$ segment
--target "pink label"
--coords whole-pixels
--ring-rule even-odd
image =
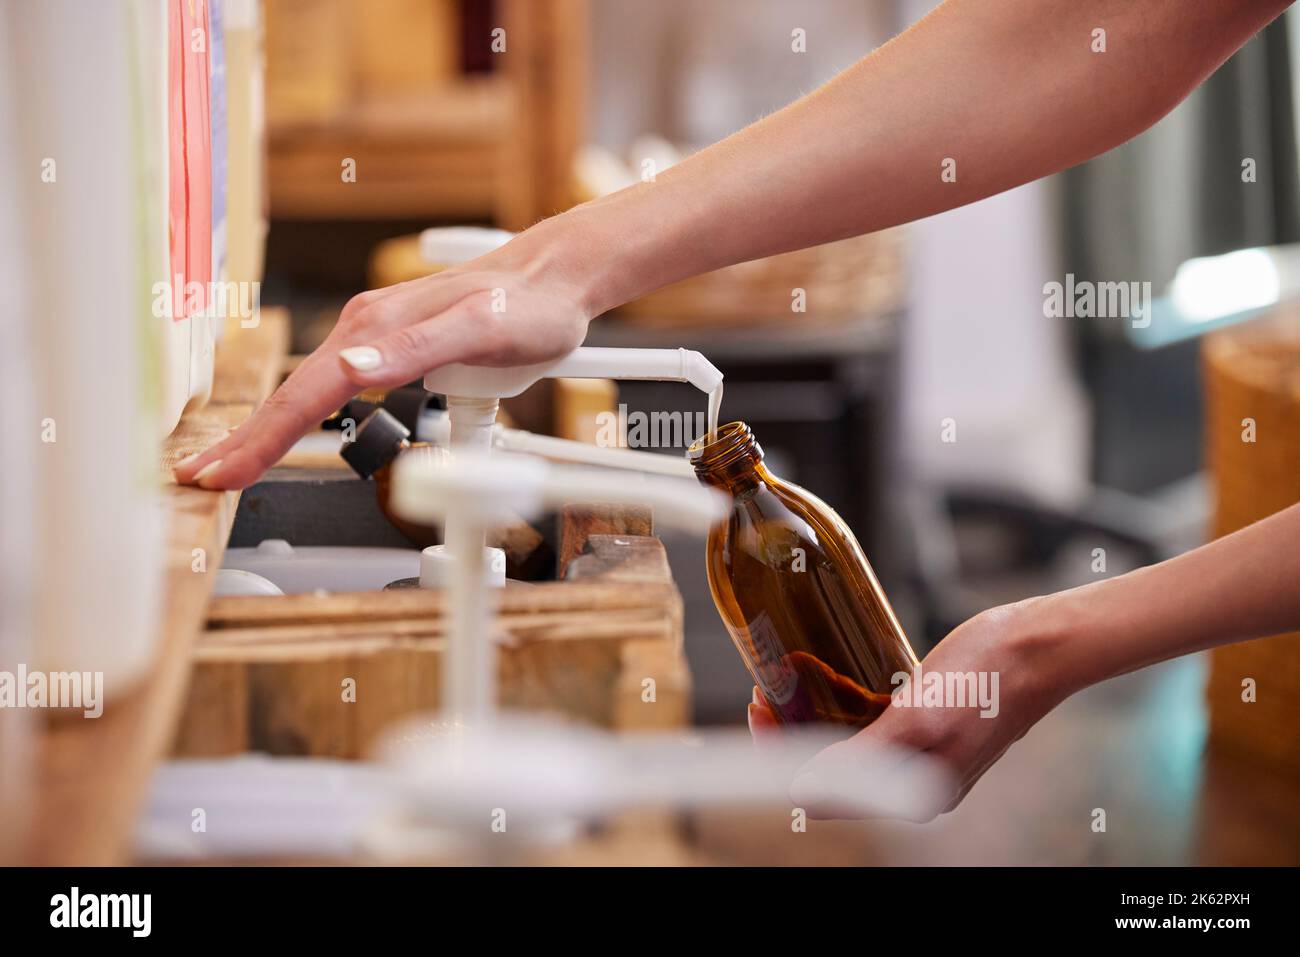
[[[209,103],[209,42],[206,0],[170,0],[169,17],[168,85],[169,143],[169,239],[172,293],[172,316],[175,321],[203,311],[206,307],[211,276],[211,137]]]

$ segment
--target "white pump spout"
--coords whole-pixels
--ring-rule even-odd
[[[424,385],[427,390],[450,396],[487,399],[517,396],[542,378],[604,378],[630,380],[674,381],[688,383],[707,394],[712,393],[723,381],[722,373],[699,352],[683,349],[655,349],[580,347],[567,355],[552,361],[508,368],[472,366],[457,363],[446,365],[426,375]]]

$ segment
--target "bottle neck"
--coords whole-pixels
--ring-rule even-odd
[[[702,436],[688,449],[688,456],[700,481],[705,484],[720,488],[734,495],[769,481],[770,477],[763,463],[763,452],[749,427],[744,422],[734,422],[719,427],[713,436]]]

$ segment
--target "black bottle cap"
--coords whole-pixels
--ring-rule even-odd
[[[349,425],[355,425],[369,416],[374,409],[380,407],[378,404],[357,398],[353,398],[347,402],[337,411],[322,423],[321,429],[339,431],[344,429]]]
[[[390,413],[381,408],[375,410],[357,427],[354,440],[343,444],[340,455],[361,478],[368,478],[395,458],[407,444],[410,434],[409,430]]]

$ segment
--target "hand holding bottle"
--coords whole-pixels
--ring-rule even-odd
[[[830,780],[840,762],[852,761],[854,751],[866,744],[885,744],[925,753],[942,761],[955,771],[953,792],[935,806],[918,810],[913,820],[928,820],[955,807],[989,767],[1034,724],[1066,696],[1069,684],[1055,680],[1032,636],[1032,602],[991,609],[971,619],[950,633],[921,664],[924,671],[933,674],[998,673],[996,713],[984,718],[979,707],[887,707],[876,720],[856,735],[828,748],[808,762],[791,784],[791,799],[815,818],[840,817]],[[754,700],[749,706],[749,727],[760,745],[765,736],[781,733],[781,726],[756,689]]]
[[[957,783],[945,807],[918,811],[919,821],[955,807],[996,760],[1059,702],[1091,684],[1171,658],[1216,646],[1300,629],[1300,551],[1294,544],[1300,536],[1300,505],[1295,505],[1255,524],[1171,560],[1107,580],[983,612],[954,630],[921,662],[924,673],[998,673],[999,698],[996,717],[981,717],[979,707],[889,707],[864,730],[814,756],[791,784],[791,798],[815,817],[838,817],[833,791],[822,786],[839,762],[852,760],[855,748],[881,741],[928,753],[947,763],[956,773]],[[757,693],[749,709],[749,725],[757,740],[782,729]]]

